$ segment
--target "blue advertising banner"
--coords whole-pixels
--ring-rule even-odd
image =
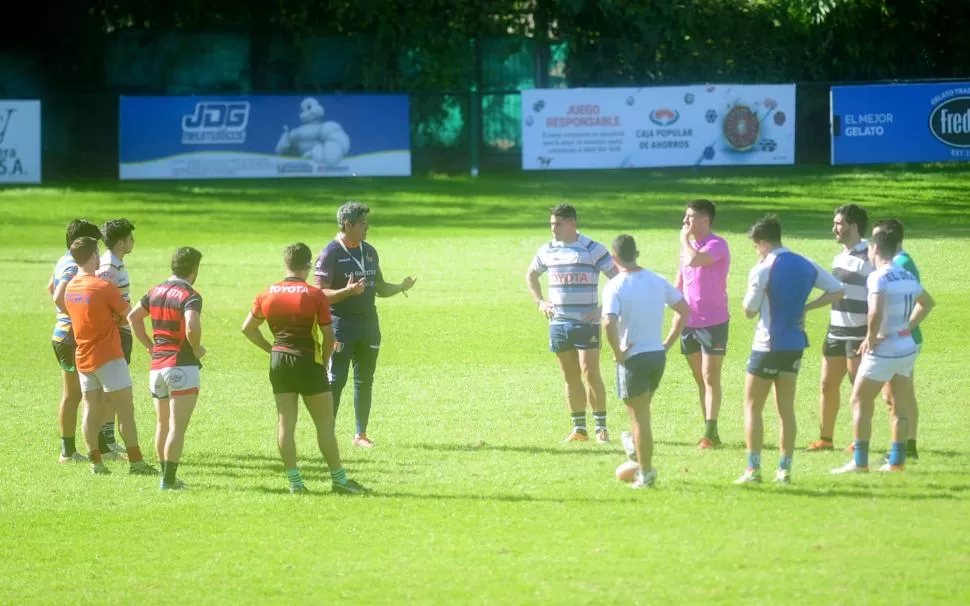
[[[120,179],[208,179],[312,177],[407,176],[411,175],[409,100],[406,95],[302,95],[298,96],[209,96],[163,97],[121,96],[120,101]]]
[[[831,90],[831,161],[832,165],[923,162],[970,161],[970,82],[955,83],[873,85],[855,86],[833,86]]]

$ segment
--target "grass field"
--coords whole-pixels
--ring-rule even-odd
[[[970,225],[967,221],[969,170],[948,167],[886,171],[781,170],[637,172],[391,180],[169,184],[81,184],[77,188],[0,189],[0,267],[7,289],[0,303],[0,391],[4,420],[0,434],[0,603],[538,603],[806,603],[965,603],[970,601],[970,414],[963,339],[970,331]],[[740,488],[730,484],[743,470],[743,373],[754,325],[739,312],[745,278],[756,257],[743,232],[768,209],[781,213],[788,245],[827,266],[839,250],[830,233],[832,208],[848,200],[863,203],[873,219],[893,214],[906,222],[907,243],[938,306],[926,323],[917,386],[922,408],[920,460],[901,476],[831,477],[827,471],[847,460],[843,453],[807,454],[803,448],[817,436],[819,359],[827,312],[809,315],[810,346],[803,363],[797,402],[799,433],[793,485]],[[726,236],[734,254],[729,289],[733,312],[720,425],[725,448],[701,453],[694,447],[703,427],[690,374],[679,354],[671,357],[653,408],[658,489],[635,492],[613,478],[623,457],[618,434],[628,426],[607,352],[602,355],[614,444],[563,445],[569,426],[561,378],[547,346],[547,327],[525,290],[523,275],[537,248],[549,238],[547,207],[565,198],[579,206],[581,231],[605,243],[624,230],[636,236],[644,265],[674,279],[682,204],[701,195],[719,203],[715,229]],[[166,276],[174,247],[192,245],[205,253],[197,287],[205,299],[203,392],[188,435],[180,475],[192,489],[178,494],[159,492],[156,479],[126,476],[93,477],[84,466],[58,466],[56,412],[61,380],[49,341],[54,315],[45,287],[54,262],[63,251],[63,227],[76,216],[100,222],[123,215],[136,223],[137,246],[127,259],[134,297]],[[297,441],[310,496],[289,496],[275,444],[275,410],[266,374],[269,359],[238,332],[255,294],[282,276],[280,250],[298,240],[318,251],[335,233],[334,210],[349,197],[371,204],[370,235],[388,279],[419,278],[410,296],[378,301],[383,337],[370,434],[379,446],[371,451],[352,450],[352,413],[347,399],[338,419],[338,435],[349,474],[377,491],[370,499],[333,498],[304,412]],[[136,349],[132,363],[142,447],[149,453],[153,426],[146,355]],[[876,453],[889,443],[887,413],[878,407],[873,442]],[[777,419],[766,412],[766,467],[775,463]],[[835,442],[844,447],[852,436],[846,388]]]

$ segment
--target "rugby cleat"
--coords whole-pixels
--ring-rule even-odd
[[[113,452],[117,453],[121,455],[126,455],[127,451],[126,447],[121,444],[117,442],[113,442],[108,444],[109,449]]]
[[[734,484],[739,485],[754,483],[758,484],[762,483],[762,475],[760,469],[756,469],[748,468],[739,478],[734,481]]]
[[[834,450],[834,442],[827,440],[821,440],[821,439],[811,443],[807,448],[807,452],[830,451]]]
[[[353,440],[353,445],[358,447],[367,448],[374,448],[375,444],[369,439],[365,433],[358,433]]]
[[[655,488],[656,484],[656,480],[658,476],[658,473],[656,469],[652,469],[646,473],[642,471],[638,472],[636,480],[632,483],[631,488],[634,489]]]
[[[90,467],[91,473],[95,475],[109,475],[112,473],[102,461],[101,463],[92,463]]]
[[[697,449],[701,450],[716,449],[719,445],[719,441],[717,442],[706,436],[698,442]]]
[[[60,455],[59,460],[59,464],[80,463],[87,463],[89,459],[80,453],[75,451],[71,456]]]
[[[292,484],[289,488],[290,494],[305,494],[310,493],[304,484]]]
[[[791,471],[786,469],[779,468],[776,472],[775,481],[776,483],[787,484],[791,484]]]
[[[374,492],[370,489],[365,487],[353,479],[349,479],[343,484],[334,482],[332,488],[332,492],[341,495],[368,495]]]
[[[589,440],[588,434],[574,431],[568,435],[564,441],[565,443],[574,442],[585,442]]]
[[[610,442],[609,432],[606,428],[596,430],[596,440],[598,443],[605,444]]]
[[[138,475],[155,476],[161,474],[158,469],[151,466],[144,461],[139,461],[137,462],[130,463],[129,470],[129,474],[134,475]]]
[[[166,484],[163,479],[160,483],[159,490],[186,490],[187,488],[184,482],[177,478],[174,483],[170,485]]]
[[[887,462],[880,467],[879,470],[881,472],[896,473],[905,471],[905,465],[893,465]]]
[[[839,468],[833,469],[829,472],[834,475],[838,475],[852,473],[869,473],[869,466],[857,466],[854,460],[853,460]]]

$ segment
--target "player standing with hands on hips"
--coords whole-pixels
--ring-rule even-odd
[[[330,364],[330,377],[335,417],[338,410],[342,391],[347,382],[351,362],[354,369],[354,404],[356,423],[354,446],[372,448],[375,444],[366,436],[372,403],[373,383],[381,341],[381,334],[375,301],[376,297],[386,298],[409,291],[417,281],[410,276],[398,284],[386,283],[382,274],[376,249],[365,241],[369,226],[367,216],[371,210],[364,204],[350,200],[339,208],[336,217],[340,230],[334,239],[321,251],[315,264],[314,283],[329,298],[336,342]]]

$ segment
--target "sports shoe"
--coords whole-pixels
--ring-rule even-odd
[[[905,471],[905,465],[893,465],[888,463],[883,464],[879,469],[880,472],[901,472]]]
[[[106,453],[102,453],[102,461],[117,461],[126,460],[126,456],[121,453],[114,451],[109,448],[109,452]]]
[[[715,441],[710,438],[706,436],[699,441],[697,446],[698,450],[702,450],[713,449],[719,445]]]
[[[821,439],[811,443],[807,448],[808,452],[826,451],[830,451],[834,450],[834,442],[827,440],[821,440]]]
[[[187,488],[184,482],[177,478],[174,483],[170,485],[166,484],[163,479],[160,483],[159,490],[186,490]]]
[[[739,485],[751,483],[762,483],[762,475],[760,469],[747,468],[743,474],[739,478],[734,481],[734,484]]]
[[[572,442],[585,442],[589,440],[588,434],[579,432],[575,430],[569,434],[564,441],[565,443]]]
[[[869,473],[869,467],[867,466],[858,467],[853,459],[840,468],[832,469],[830,473],[836,475],[851,473]]]
[[[68,456],[60,455],[59,460],[59,464],[80,463],[88,463],[88,458],[76,451],[72,455]]]
[[[787,484],[791,484],[791,470],[779,468],[776,472],[775,481],[776,483]]]
[[[113,442],[108,444],[109,449],[113,452],[123,455],[127,455],[127,450],[125,446],[117,442]]]
[[[645,473],[642,471],[638,472],[636,480],[631,484],[631,488],[633,489],[654,488],[658,473],[656,469],[651,469],[650,471]]]
[[[349,479],[343,484],[334,482],[332,486],[332,492],[341,495],[367,495],[373,492],[371,489],[365,487],[353,479]]]
[[[375,444],[367,437],[365,433],[358,433],[353,440],[353,445],[358,447],[367,448],[374,448]]]
[[[112,473],[102,461],[101,463],[92,463],[90,467],[91,473],[95,475],[109,475]]]
[[[610,439],[608,429],[603,428],[596,430],[596,441],[602,444],[609,443]]]
[[[153,476],[161,474],[158,469],[151,466],[144,461],[139,461],[137,462],[130,463],[129,470],[129,474],[136,475],[148,475]]]
[[[635,445],[633,441],[632,433],[628,431],[621,432],[621,443],[626,454],[629,460],[636,462],[637,461],[637,457]]]
[[[850,444],[844,449],[844,453],[852,455],[855,451],[855,444],[854,442],[850,442]]]
[[[290,494],[305,494],[309,492],[305,485],[301,484],[297,484],[295,485],[291,484],[289,488]]]

